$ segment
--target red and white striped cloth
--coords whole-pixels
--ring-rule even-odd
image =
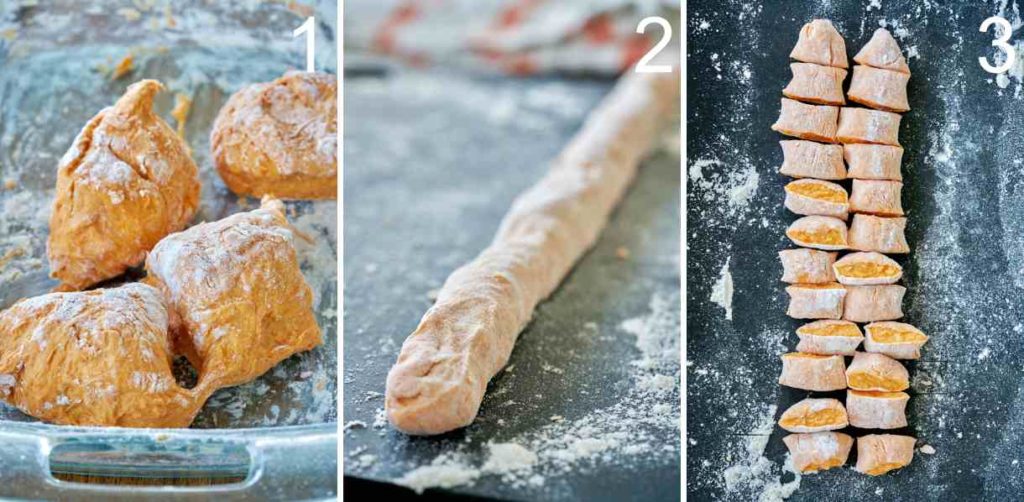
[[[679,1],[661,0],[393,0],[376,1],[346,1],[345,9],[346,43],[349,48],[394,58],[414,66],[442,65],[471,67],[515,75],[559,73],[615,75],[630,67],[652,47],[653,37],[637,34],[636,27],[640,20],[650,15],[660,15],[672,20],[678,19]],[[660,37],[660,29],[649,32]]]

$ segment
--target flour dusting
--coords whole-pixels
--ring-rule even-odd
[[[712,288],[710,300],[724,309],[725,313],[725,318],[732,321],[732,310],[733,282],[731,273],[729,267],[731,258],[728,258],[722,268],[718,279]]]

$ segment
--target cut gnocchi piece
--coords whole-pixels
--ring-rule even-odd
[[[855,354],[857,348],[864,339],[863,335],[857,325],[853,322],[838,320],[819,320],[804,325],[797,329],[796,333],[800,341],[796,348],[798,352],[826,355],[844,355],[851,356]]]
[[[873,476],[877,476],[893,470],[901,468],[910,464],[912,460],[916,438],[902,435],[882,434],[878,435],[866,435],[857,439],[857,461],[855,469],[859,472]]]
[[[792,434],[782,438],[790,453],[794,468],[803,473],[820,471],[842,466],[846,463],[854,441],[852,437],[846,434],[837,432],[818,432],[806,434]]]
[[[848,248],[860,251],[871,251],[890,254],[902,254],[909,253],[910,249],[905,237],[906,217],[882,217],[864,214],[854,214],[848,233]]]
[[[908,74],[911,73],[898,44],[889,31],[883,28],[877,28],[869,42],[853,57],[854,61],[862,65]]]
[[[833,265],[836,260],[837,253],[805,248],[783,250],[778,253],[784,269],[782,281],[793,284],[811,284],[834,283],[835,279]]]
[[[810,391],[826,391],[841,390],[847,387],[847,379],[845,375],[845,362],[842,355],[820,355],[795,352],[781,355],[783,366],[778,383],[785,386]]]
[[[783,140],[779,142],[782,148],[784,160],[779,172],[786,176],[797,178],[814,178],[824,180],[841,180],[847,178],[847,172],[843,159],[843,145],[827,144],[801,140]]]
[[[788,227],[786,234],[796,245],[806,247],[825,250],[842,250],[847,248],[848,229],[844,221],[834,217],[822,216],[805,216],[795,221]]]
[[[849,210],[858,213],[864,213],[882,216],[902,216],[904,213],[901,202],[902,182],[881,180],[863,180],[853,179],[852,188],[849,200]]]
[[[790,58],[802,62],[847,69],[849,65],[847,60],[845,42],[843,38],[829,20],[821,19],[816,19],[804,25],[801,29],[798,40],[790,54]]]
[[[844,107],[839,111],[838,126],[834,139],[842,143],[860,143],[881,144],[899,146],[898,133],[901,118],[899,114],[884,111],[852,107]]]
[[[834,262],[832,269],[837,280],[842,284],[848,286],[880,285],[896,283],[902,276],[903,271],[901,265],[894,260],[880,253],[874,252],[853,252]]]
[[[787,98],[782,98],[780,115],[777,121],[772,125],[771,129],[786,135],[808,140],[835,143],[840,108],[835,106],[806,104]]]
[[[837,282],[827,284],[796,284],[786,287],[786,291],[790,298],[789,306],[786,313],[789,317],[797,319],[839,319],[843,318],[844,301],[846,294],[846,288]]]
[[[866,337],[864,347],[867,352],[883,354],[895,359],[920,359],[920,348],[930,339],[921,330],[909,324],[898,322],[886,321],[872,323],[865,326]]]
[[[868,429],[893,429],[908,426],[905,410],[910,397],[906,392],[885,392],[848,390],[846,400],[849,425],[856,427]]]
[[[842,319],[855,322],[870,322],[895,320],[903,317],[902,301],[907,288],[900,285],[871,285],[867,286],[847,286]]]
[[[795,433],[808,433],[828,431],[841,429],[849,425],[846,409],[839,400],[831,398],[806,398],[790,407],[783,413],[778,422],[779,426],[787,431]]]
[[[905,112],[910,110],[907,94],[907,86],[910,74],[860,65],[853,68],[853,74],[848,94],[850,101],[880,110],[894,112]]]
[[[847,386],[852,389],[865,391],[896,392],[906,390],[909,386],[909,374],[906,368],[899,362],[885,355],[873,353],[857,352],[846,372]]]
[[[788,183],[785,187],[786,196],[784,204],[787,209],[796,214],[805,215],[818,215],[835,217],[846,220],[850,209],[850,202],[846,190],[841,186],[835,183],[814,179],[800,179]]]
[[[789,98],[812,103],[826,105],[842,105],[846,103],[842,87],[847,73],[845,69],[809,63],[791,63],[790,65],[793,77],[788,84],[782,91],[783,95]]]
[[[844,159],[848,168],[847,177],[855,179],[868,179],[902,181],[901,162],[904,148],[898,146],[866,144],[854,144],[843,144]]]

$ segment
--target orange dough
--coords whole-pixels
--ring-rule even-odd
[[[907,96],[907,84],[911,75],[904,73],[859,65],[854,67],[852,79],[848,94],[850,101],[877,109],[894,112],[905,112],[910,109]]]
[[[287,199],[336,199],[337,181],[337,85],[335,76],[324,73],[290,72],[272,82],[249,85],[236,92],[221,109],[213,126],[211,146],[215,164],[226,185],[236,194],[256,196],[270,195]]]
[[[910,75],[910,71],[905,59],[897,43],[888,30],[878,27],[869,41],[853,58],[855,62],[862,65],[904,73]]]
[[[901,118],[900,114],[864,108],[844,107],[839,111],[838,127],[835,137],[840,143],[866,143],[899,146],[898,133]]]
[[[830,21],[822,19],[815,19],[802,27],[796,44],[790,54],[790,58],[799,61],[841,68],[848,68],[848,62],[844,40]]]
[[[841,180],[847,178],[847,171],[843,161],[843,145],[827,144],[801,140],[783,140],[779,142],[782,148],[784,160],[780,170],[781,174],[796,178],[815,178],[823,180]]]
[[[772,125],[771,129],[786,135],[808,140],[836,143],[837,127],[840,107],[832,106],[806,104],[786,98],[782,98],[780,115],[777,121]]]
[[[28,414],[48,422],[71,425],[138,427],[188,427],[211,390],[202,386],[188,391],[177,384],[171,370],[172,354],[168,339],[168,317],[158,292],[148,285],[133,283],[116,288],[76,292],[52,293],[19,301],[0,315],[0,398]]]
[[[238,213],[218,221],[198,225],[167,237],[154,248],[146,262],[147,282],[157,287],[165,296],[170,312],[170,325],[177,350],[186,355],[201,375],[200,384],[218,387],[232,386],[252,380],[292,354],[312,349],[321,343],[321,334],[312,310],[313,295],[300,270],[282,202],[265,198],[261,208],[248,212]]]
[[[901,168],[901,160],[904,149],[898,146],[863,144],[844,144],[843,149],[843,156],[849,170],[847,176],[856,179],[868,179],[902,181]]]
[[[818,104],[829,105],[845,105],[846,101],[843,92],[842,85],[847,73],[844,69],[831,67],[808,63],[790,63],[793,78],[782,92],[784,96],[796,100]]]
[[[60,162],[47,246],[52,277],[60,281],[63,290],[79,290],[114,277],[142,263],[148,251],[163,237],[182,228],[192,219],[199,201],[200,186],[197,167],[188,154],[187,146],[171,127],[152,111],[153,98],[164,87],[155,80],[143,80],[128,87],[126,93],[111,107],[103,109],[86,124]]]

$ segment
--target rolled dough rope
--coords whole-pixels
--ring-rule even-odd
[[[410,435],[435,435],[469,425],[476,416],[489,380],[507,363],[519,333],[531,319],[534,308],[554,291],[578,259],[593,245],[611,213],[637,173],[639,162],[655,141],[660,127],[679,96],[679,71],[669,74],[627,74],[587,119],[582,128],[552,164],[548,174],[514,201],[491,244],[470,262],[451,274],[438,294],[436,304],[426,312],[417,328],[405,341],[397,361],[387,376],[385,408],[389,421],[398,429]]]

